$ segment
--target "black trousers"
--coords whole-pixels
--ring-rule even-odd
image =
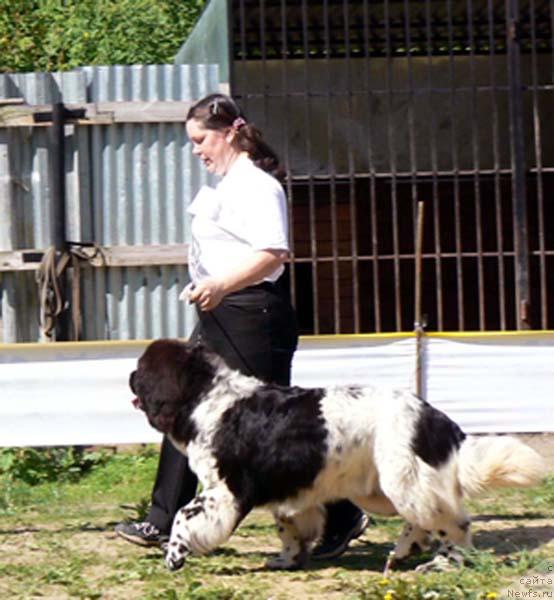
[[[265,381],[286,385],[290,384],[292,358],[297,345],[297,330],[294,312],[287,295],[278,285],[264,283],[227,295],[215,310],[205,313],[199,312],[199,321],[191,337],[191,341],[200,341],[223,358],[230,367],[249,375],[253,375]],[[175,513],[195,496],[197,486],[197,478],[189,468],[187,458],[176,449],[167,437],[163,438],[157,473],[152,494],[151,509],[146,519],[165,533],[169,533]]]

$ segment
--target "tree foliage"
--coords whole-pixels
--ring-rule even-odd
[[[0,72],[47,71],[68,70],[83,65],[138,64],[157,64],[170,63],[190,31],[205,4],[205,0],[0,0]]]

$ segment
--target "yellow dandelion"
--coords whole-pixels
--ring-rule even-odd
[[[392,590],[388,590],[385,594],[383,598],[383,600],[394,600],[394,595],[393,597],[394,592]]]
[[[488,592],[485,597],[486,599],[487,600],[494,600],[498,598],[498,594],[495,592]]]

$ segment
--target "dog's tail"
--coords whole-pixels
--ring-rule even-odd
[[[477,495],[487,488],[504,487],[525,487],[537,484],[544,476],[546,472],[543,459],[537,452],[513,436],[468,436],[460,447],[458,468],[459,472],[459,480],[465,495],[470,497]]]

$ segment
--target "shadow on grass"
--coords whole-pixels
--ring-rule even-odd
[[[89,522],[84,522],[76,524],[66,524],[61,527],[55,528],[47,526],[25,526],[19,527],[17,526],[12,529],[0,529],[0,535],[14,535],[30,533],[44,533],[55,534],[68,533],[83,532],[100,533],[98,532],[112,533],[116,522],[105,524],[95,525]]]
[[[478,551],[492,550],[495,556],[501,557],[523,551],[534,550],[554,539],[554,526],[547,526],[537,527],[515,527],[492,531],[479,531],[474,534],[474,544]],[[389,552],[393,549],[394,543],[377,543],[366,540],[356,540],[341,557],[330,560],[310,560],[301,572],[313,573],[330,568],[338,568],[353,572],[360,571],[374,572],[378,574],[383,572]],[[209,572],[215,575],[240,575],[271,572],[265,565],[266,561],[276,553],[270,552],[236,550],[231,548],[219,548],[212,556],[224,559],[241,559],[252,566],[221,564],[213,564],[208,567]],[[433,557],[433,551],[412,555],[394,565],[394,572],[413,572],[418,565],[430,561]],[[471,569],[470,565],[465,567]]]
[[[490,549],[497,555],[511,554],[515,551],[526,550],[534,550],[546,544],[554,539],[554,526],[546,525],[542,526],[524,526],[501,528],[490,531],[476,531],[473,537],[475,546],[479,549],[485,550]]]
[[[472,522],[503,521],[508,520],[515,521],[522,520],[545,519],[549,518],[551,516],[543,513],[533,512],[526,512],[524,513],[515,514],[505,513],[501,514],[497,513],[493,514],[480,514],[472,517]]]

